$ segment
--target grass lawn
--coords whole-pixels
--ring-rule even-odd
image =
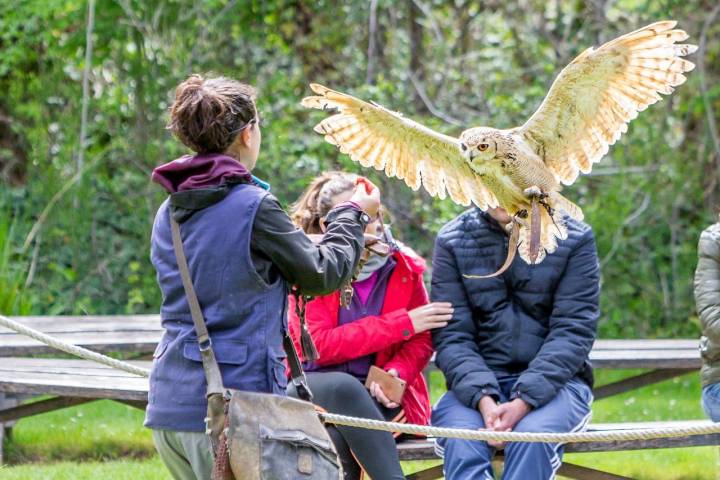
[[[4,480],[37,479],[59,480],[108,479],[153,479],[164,480],[170,478],[154,451],[149,431],[142,427],[143,413],[131,407],[108,401],[100,401],[22,420],[15,426],[12,439],[5,444],[7,465],[0,467],[0,477]],[[720,449],[715,447],[634,452],[566,455],[567,461],[636,478],[651,480],[720,480]],[[703,417],[699,402],[700,387],[698,375],[694,373],[629,393],[596,402],[593,408],[595,422],[610,422],[697,419]],[[598,384],[607,383],[635,373],[631,371],[598,371]],[[431,379],[432,398],[435,402],[445,389],[440,372],[433,372]],[[409,473],[438,462],[408,462],[404,467]]]

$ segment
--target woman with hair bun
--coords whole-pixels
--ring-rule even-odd
[[[170,194],[160,207],[154,222],[151,241],[151,258],[162,294],[161,320],[165,331],[154,355],[145,425],[152,429],[154,442],[163,461],[175,479],[210,479],[213,461],[210,439],[205,433],[206,382],[193,323],[173,248],[170,215],[178,222],[191,276],[226,388],[285,395],[283,339],[289,287],[296,284],[304,293],[320,295],[336,290],[351,278],[362,254],[364,228],[379,208],[379,191],[364,178],[353,187],[352,195],[326,215],[327,232],[317,245],[295,226],[269,190],[269,185],[251,174],[259,155],[261,140],[260,124],[255,102],[255,91],[251,86],[223,77],[205,78],[194,74],[177,87],[168,127],[181,142],[195,152],[155,168],[151,178]]]

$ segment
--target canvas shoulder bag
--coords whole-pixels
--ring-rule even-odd
[[[342,472],[335,448],[311,401],[312,397],[294,345],[288,333],[285,333],[284,343],[293,382],[302,400],[263,393],[241,391],[224,388],[219,367],[212,348],[212,344],[192,282],[180,234],[179,224],[170,215],[173,245],[197,336],[203,367],[207,382],[208,410],[206,420],[206,432],[211,439],[215,461],[211,480],[282,480],[287,479],[342,480]]]

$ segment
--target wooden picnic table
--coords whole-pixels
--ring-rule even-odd
[[[597,340],[589,356],[595,368],[620,369],[649,369],[651,370],[606,386],[595,388],[595,398],[599,399],[675,377],[701,368],[697,339],[672,339],[622,340]],[[64,316],[10,317],[19,322],[65,341],[101,352],[115,351],[132,353],[139,356],[146,356],[153,352],[163,332],[159,315],[118,315],[114,316]],[[35,340],[0,327],[0,357],[57,353],[57,351]],[[435,367],[431,363],[430,370]]]

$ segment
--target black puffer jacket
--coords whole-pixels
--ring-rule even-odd
[[[536,408],[548,403],[567,381],[578,376],[592,386],[592,370],[588,361],[588,355],[594,341],[599,313],[599,266],[593,233],[587,224],[567,219],[568,238],[560,243],[558,249],[539,264],[531,266],[518,257],[503,275],[490,279],[465,279],[462,274],[486,275],[493,272],[505,261],[508,237],[494,219],[477,208],[464,213],[446,225],[438,235],[433,258],[432,301],[449,301],[455,306],[454,318],[447,327],[432,333],[437,352],[436,363],[445,375],[448,387],[469,407],[475,408],[483,394],[497,395],[498,377],[520,374],[512,392]]]

